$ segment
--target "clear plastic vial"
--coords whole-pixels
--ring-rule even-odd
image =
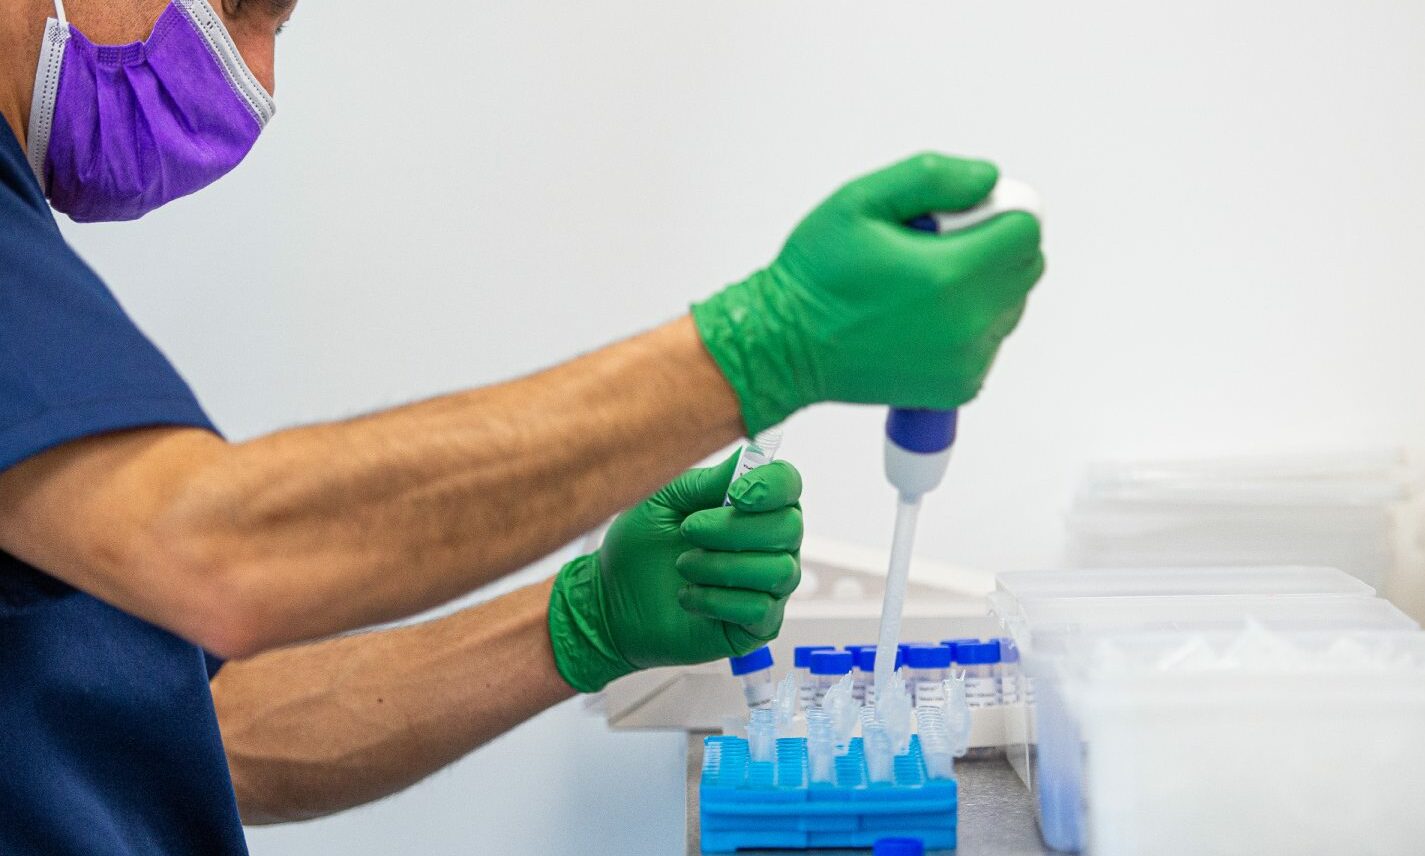
[[[944,696],[943,681],[952,661],[952,650],[944,645],[912,645],[906,650],[905,659],[907,679],[914,706],[935,705],[943,706],[945,700]]]
[[[817,651],[832,651],[836,650],[834,646],[826,645],[810,645],[794,647],[794,668],[797,678],[799,707],[804,711],[809,710],[815,702],[816,690],[816,682],[810,671],[810,660],[811,654]]]
[[[851,652],[830,650],[812,652],[809,659],[809,667],[815,686],[812,704],[821,705],[827,691],[852,670],[853,658]]]
[[[999,667],[999,699],[1001,704],[1015,704],[1023,700],[1021,690],[1023,682],[1018,648],[1011,639],[999,638],[1001,660]]]
[[[783,433],[781,427],[772,427],[759,433],[742,449],[731,481],[734,482],[754,469],[772,462],[775,458],[783,438]],[[729,495],[724,501],[724,506],[733,504]]]
[[[857,678],[864,684],[864,692],[863,703],[869,706],[874,706],[876,699],[876,695],[874,679],[874,668],[876,657],[876,645],[871,645],[857,646],[856,659]],[[897,672],[904,666],[904,653],[908,646],[898,646],[896,660],[893,670]]]
[[[741,682],[747,705],[750,709],[770,709],[776,692],[772,674],[773,658],[769,648],[763,647],[741,657],[730,658],[731,671]]]
[[[999,702],[999,666],[1001,658],[999,641],[956,644],[955,659],[964,672],[967,704],[972,708],[993,706]]]

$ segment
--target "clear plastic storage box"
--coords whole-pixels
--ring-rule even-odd
[[[1085,746],[1077,708],[1067,703],[1063,678],[1069,651],[1086,640],[1150,634],[1237,633],[1253,626],[1270,632],[1340,634],[1357,631],[1410,631],[1417,624],[1389,603],[1373,596],[1370,587],[1343,573],[1329,569],[1286,567],[1282,568],[1128,569],[1004,574],[992,600],[993,609],[1020,653],[1023,683],[1018,697],[1033,700],[1009,712],[1006,724],[1011,740],[1009,760],[1036,792],[1041,828],[1047,843],[1059,850],[1078,851],[1085,845]],[[1211,753],[1202,749],[1201,762],[1211,761]]]

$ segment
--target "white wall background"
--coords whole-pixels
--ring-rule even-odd
[[[921,547],[928,556],[991,567],[1043,566],[1057,559],[1061,513],[1080,467],[1089,458],[1418,444],[1425,436],[1425,277],[1425,5],[1407,0],[1360,2],[875,2],[852,0],[646,0],[407,3],[305,0],[279,47],[279,116],[248,163],[218,187],[136,223],[66,231],[186,374],[223,428],[236,438],[526,373],[670,318],[696,298],[770,260],[796,218],[844,179],[924,147],[991,156],[1044,194],[1050,271],[980,400],[967,409],[953,478],[929,500]],[[328,821],[251,833],[254,854],[675,853],[682,839],[681,744],[676,735],[614,736],[567,704],[393,801]],[[793,419],[785,452],[806,470],[808,529],[874,545],[888,537],[891,504],[879,470],[879,411],[826,406]]]

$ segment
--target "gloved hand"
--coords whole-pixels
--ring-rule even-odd
[[[596,692],[613,679],[645,667],[702,662],[749,653],[774,638],[780,630],[785,602],[800,580],[799,550],[802,536],[801,475],[789,464],[779,461],[752,470],[731,486],[732,507],[722,507],[737,460],[736,455],[717,467],[689,471],[614,522],[598,551],[567,564],[556,577],[549,607],[549,626],[557,667],[568,683],[581,692]]]
[[[937,409],[955,408],[976,396],[1000,343],[1018,323],[1027,294],[1044,270],[1039,224],[1032,215],[1013,211],[960,233],[939,236],[910,229],[903,223],[927,212],[965,210],[984,200],[999,179],[996,167],[984,162],[925,153],[847,184],[811,213],[795,230],[773,264],[693,307],[692,314],[703,341],[738,396],[749,435],[780,422],[799,408],[824,400]]]

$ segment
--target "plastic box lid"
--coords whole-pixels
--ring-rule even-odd
[[[1387,601],[1379,598],[1329,595],[1302,595],[1287,597],[1272,595],[1192,595],[1175,597],[1085,597],[1030,600],[1019,602],[1014,616],[1003,616],[1015,641],[1028,661],[1030,654],[1042,654],[1062,649],[1066,640],[1090,632],[1201,631],[1238,629],[1254,620],[1271,629],[1292,631],[1411,630],[1419,628],[1417,623]]]
[[[1265,567],[1106,568],[1098,569],[1005,572],[997,576],[997,590],[1018,600],[1077,597],[1131,597],[1197,595],[1373,595],[1376,591],[1364,582],[1335,568],[1299,566]]]

